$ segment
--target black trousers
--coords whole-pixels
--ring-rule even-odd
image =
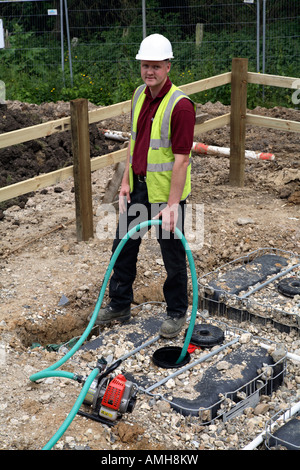
[[[160,245],[162,255],[167,275],[163,288],[164,295],[167,306],[167,315],[171,317],[180,317],[186,314],[188,306],[187,283],[187,273],[186,254],[185,249],[180,239],[176,235],[162,229],[161,225],[155,226],[157,239]],[[129,238],[118,256],[114,266],[109,286],[110,306],[115,309],[123,309],[131,304],[133,300],[133,285],[136,275],[136,265],[142,236],[152,227],[150,226],[139,232],[136,232],[133,237]],[[149,220],[162,209],[164,205],[149,203],[146,182],[140,181],[135,176],[134,189],[131,195],[131,202],[127,206],[127,212],[120,215],[118,226],[112,248],[112,252],[114,253],[122,237],[133,227],[145,220]],[[184,235],[184,221],[185,203],[181,201],[177,227]]]

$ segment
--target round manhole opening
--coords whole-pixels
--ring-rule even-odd
[[[155,351],[152,356],[154,364],[160,367],[165,368],[177,368],[181,367],[186,364],[190,361],[190,354],[187,352],[184,358],[177,365],[177,360],[179,359],[182,349],[181,347],[173,346],[166,346],[168,347],[163,347]]]

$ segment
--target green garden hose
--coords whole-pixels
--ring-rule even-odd
[[[104,296],[106,287],[116,260],[125,244],[133,234],[142,229],[151,225],[161,225],[161,220],[148,220],[137,225],[129,231],[121,240],[112,256],[108,267],[106,271],[101,289],[92,315],[89,323],[85,331],[76,343],[68,352],[65,356],[45,370],[41,371],[30,376],[30,380],[34,382],[43,378],[51,376],[66,377],[77,381],[77,375],[63,371],[54,371],[68,360],[79,349],[90,333],[97,318]],[[194,327],[198,303],[198,289],[196,272],[193,257],[190,248],[186,239],[179,229],[175,228],[175,233],[181,241],[186,251],[187,256],[191,272],[193,293],[193,301],[191,317],[188,329],[186,334],[184,343],[179,357],[175,364],[180,364],[186,355]],[[49,442],[53,446],[69,425],[80,407],[89,388],[86,381],[77,400],[70,414],[65,421],[60,429]],[[91,376],[94,378],[100,372],[97,367],[89,377],[88,384],[92,382]],[[47,449],[52,448],[47,445]]]

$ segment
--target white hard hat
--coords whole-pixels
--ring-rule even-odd
[[[139,50],[136,56],[136,60],[148,60],[159,61],[173,58],[172,46],[169,40],[165,37],[159,34],[152,34],[147,37],[141,42]]]

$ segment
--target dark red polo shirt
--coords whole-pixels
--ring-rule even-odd
[[[132,165],[134,173],[140,175],[146,175],[147,157],[149,146],[152,122],[156,112],[165,94],[170,90],[172,84],[168,76],[166,82],[156,98],[152,98],[149,88],[146,87],[145,92],[146,96],[138,119],[137,128],[137,133],[133,156],[133,161]],[[172,152],[175,154],[189,154],[193,144],[194,129],[195,121],[195,111],[192,103],[189,99],[183,98],[175,105],[171,119],[171,132]]]

